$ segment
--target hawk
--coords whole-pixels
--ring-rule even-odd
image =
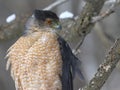
[[[61,28],[58,16],[54,13],[50,11],[36,10],[35,10],[33,15],[32,16],[28,21],[26,25],[26,28],[23,34],[8,50],[7,59],[8,57],[7,66],[7,70],[11,64],[11,75],[15,83],[16,89],[19,90],[73,90],[73,78],[76,72],[80,75],[81,79],[83,79],[82,73],[81,72],[79,68],[80,62],[77,57],[75,57],[66,41],[61,37],[58,33]]]

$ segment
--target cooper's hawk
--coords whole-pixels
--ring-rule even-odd
[[[75,72],[77,71],[82,79],[83,79],[82,75],[79,68],[80,61],[74,56],[69,46],[64,39],[57,34],[57,30],[58,32],[60,28],[60,24],[59,19],[56,14],[50,11],[35,10],[34,13],[34,15],[29,19],[27,24],[26,27],[25,33],[9,48],[7,56],[8,57],[7,68],[9,67],[9,64],[11,64],[11,73],[13,80],[14,78],[16,89],[19,90],[73,90],[73,77]]]

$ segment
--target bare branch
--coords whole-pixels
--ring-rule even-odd
[[[92,17],[91,22],[88,23],[94,23],[93,24],[97,22],[101,20],[102,20],[110,15],[115,12],[115,10],[120,4],[120,0],[115,0],[115,1],[111,3],[112,2],[108,3],[108,1],[105,2],[105,4],[111,4],[111,6],[108,10],[103,13],[100,14],[100,15]],[[74,49],[73,48],[73,53],[76,55],[80,52],[79,47],[82,45],[83,39],[79,42],[78,43]],[[88,2],[93,3],[93,1],[89,0],[88,1]],[[91,26],[92,24],[90,24]],[[87,27],[87,26],[86,25],[86,27]],[[89,25],[89,24],[88,24],[88,25]]]
[[[57,1],[53,3],[47,7],[42,10],[50,10],[63,3],[67,1],[68,0],[57,0]]]
[[[93,17],[91,22],[94,23],[98,21],[102,20],[106,17],[107,17],[113,13],[115,12],[116,6],[117,8],[119,4],[120,6],[120,0],[116,0],[116,2],[112,3],[111,7],[106,11],[102,13],[98,16]],[[110,4],[111,4],[111,3],[110,2]]]
[[[78,19],[77,19],[75,24],[71,26],[70,31],[69,29],[70,35],[64,35],[66,36],[65,38],[70,44],[74,43],[78,43],[77,44],[73,51],[77,54],[78,52],[79,54],[79,47],[81,46],[84,39],[89,32],[90,34],[91,29],[94,27],[94,23],[91,23],[92,17],[97,16],[99,13],[104,4],[105,0],[94,0],[94,1],[93,3],[89,2],[86,2],[86,4],[83,9],[83,10],[80,15]],[[77,39],[75,42],[74,38],[78,38]]]
[[[5,40],[13,38],[18,36],[22,33],[24,29],[22,29],[26,26],[24,26],[27,20],[30,15],[25,15],[21,16],[18,17],[18,15],[15,20],[9,23],[3,24],[5,25],[0,25],[0,40]]]
[[[115,43],[108,53],[108,54],[105,59],[104,63],[100,65],[97,72],[94,77],[90,82],[89,85],[88,85],[82,89],[78,89],[81,90],[100,90],[108,78],[112,72],[113,70],[116,66],[120,59],[120,38],[118,39],[117,39]]]
[[[10,39],[17,36],[21,35],[22,31],[23,32],[25,25],[25,24],[27,20],[29,16],[30,18],[31,13],[32,12],[28,13],[25,15],[25,14],[21,16],[16,16],[16,19],[13,21],[9,23],[6,22],[6,24],[0,25],[0,40],[5,40]],[[43,9],[46,10],[52,10],[50,9],[54,8],[59,5],[68,0],[58,0],[49,6]]]

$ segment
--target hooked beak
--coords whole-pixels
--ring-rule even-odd
[[[60,22],[58,20],[56,23],[55,21],[52,25],[53,28],[57,30],[62,30],[62,27]]]
[[[58,30],[62,30],[62,26],[59,24],[57,26],[56,24],[54,28]]]

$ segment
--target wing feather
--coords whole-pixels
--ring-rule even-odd
[[[84,78],[79,67],[81,63],[79,59],[73,54],[71,49],[67,43],[63,38],[59,36],[58,39],[59,45],[60,43],[60,48],[63,62],[62,73],[61,79],[62,81],[62,87],[63,89],[61,90],[73,90],[73,78],[75,75],[75,73],[79,73],[77,74],[79,75],[81,80],[84,80]]]

